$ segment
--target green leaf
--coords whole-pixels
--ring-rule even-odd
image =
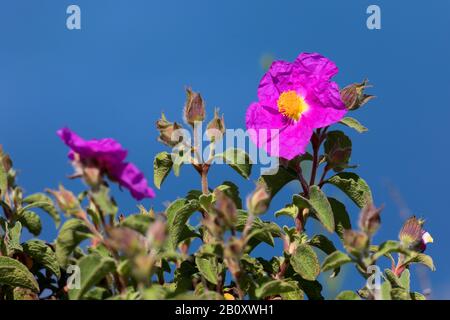
[[[96,254],[91,254],[93,255],[88,255],[80,259],[78,265],[80,269],[80,289],[73,289],[69,290],[69,298],[72,300],[78,300],[82,298],[84,294],[88,292],[90,288],[91,288],[97,284],[106,276],[110,273],[114,271],[116,266],[114,260],[110,258],[102,257]]]
[[[64,223],[62,227],[56,240],[56,246],[55,251],[58,263],[63,267],[67,266],[69,256],[78,245],[80,243],[91,236],[89,229],[81,220],[75,219],[70,219]]]
[[[381,286],[380,294],[382,300],[392,300],[391,293],[392,287],[389,281],[384,281]]]
[[[359,121],[351,117],[345,117],[338,123],[340,123],[355,130],[360,133],[363,133],[368,131],[368,129],[362,125]]]
[[[217,285],[218,283],[218,277],[219,269],[217,263],[217,259],[209,257],[210,258],[196,257],[195,261],[198,269],[204,278],[211,283]]]
[[[324,150],[327,157],[327,166],[332,169],[336,172],[340,172],[348,168],[352,168],[356,166],[349,166],[350,159],[352,150],[352,142],[348,136],[341,131],[331,131],[327,133],[327,138],[324,144]]]
[[[347,172],[343,172],[335,175],[325,182],[335,186],[345,193],[359,208],[363,208],[368,201],[372,203],[372,194],[370,188],[364,180],[354,173]]]
[[[334,218],[332,209],[330,204],[326,196],[320,189],[318,186],[310,186],[310,197],[309,202],[316,216],[325,228],[327,230],[330,232],[334,232]]]
[[[57,228],[59,228],[61,222],[61,218],[51,198],[46,195],[42,193],[37,193],[29,196],[24,199],[22,203],[29,204],[23,210],[28,210],[32,208],[39,208],[51,216]]]
[[[287,205],[283,208],[275,212],[275,217],[286,216],[288,216],[294,219],[296,219],[297,216],[299,212],[299,208],[295,205],[294,204],[291,204]]]
[[[399,280],[403,288],[408,292],[410,291],[410,271],[407,269],[405,269],[401,275]]]
[[[300,244],[297,248],[294,254],[291,256],[290,261],[294,271],[298,273],[302,278],[306,280],[313,281],[316,279],[320,272],[320,266],[318,258],[316,254],[313,249],[309,245],[305,244]]]
[[[41,221],[38,215],[35,213],[31,211],[21,211],[19,217],[18,215],[18,219],[22,224],[25,227],[35,236],[37,236],[41,233],[42,227]]]
[[[393,288],[391,291],[391,296],[392,300],[409,300],[410,298],[409,292],[408,292],[403,288]]]
[[[352,260],[348,255],[340,251],[336,251],[326,257],[323,263],[322,268],[322,272],[335,269],[343,265],[351,262]]]
[[[154,161],[154,183],[157,188],[160,189],[162,184],[170,172],[173,166],[173,161],[171,155],[167,152],[161,152],[156,155]],[[180,168],[178,167],[177,171]]]
[[[349,215],[344,204],[335,199],[330,197],[328,200],[331,206],[333,212],[335,225],[335,231],[338,235],[341,240],[343,240],[343,235],[345,230],[351,230],[351,224],[350,220]]]
[[[8,176],[5,168],[3,164],[1,153],[0,154],[0,199],[1,201],[4,197],[5,192],[6,193],[8,185]]]
[[[22,229],[22,224],[18,221],[13,224],[8,223],[5,219],[0,218],[0,225],[4,231],[5,235],[3,239],[5,244],[8,256],[12,256],[16,251],[21,252],[24,250],[20,244],[20,240]],[[1,236],[0,239],[1,241]]]
[[[326,236],[322,235],[316,235],[308,241],[309,245],[313,246],[319,249],[328,255],[336,251],[336,249],[332,241],[327,238]]]
[[[373,262],[377,261],[380,257],[387,255],[393,252],[397,252],[401,251],[401,247],[399,242],[391,240],[388,240],[380,245],[377,252],[373,254],[372,259]]]
[[[389,269],[385,269],[384,273],[385,273],[386,278],[390,283],[392,288],[404,288],[402,282],[394,273],[394,272]],[[409,287],[409,284],[408,285]]]
[[[254,233],[254,237],[258,240],[266,243],[273,247],[275,245],[273,237],[281,237],[281,231],[279,227],[275,223],[271,222],[263,222],[259,217],[254,217],[253,223],[249,233]],[[237,230],[242,232],[247,222],[248,216],[247,212],[242,210],[238,210],[237,220],[236,227]]]
[[[286,185],[291,182],[298,179],[297,175],[293,171],[286,168],[280,166],[276,174],[272,175],[263,175],[259,178],[258,183],[262,183],[272,198]]]
[[[14,259],[4,256],[0,256],[0,285],[7,285],[13,287],[17,287],[26,288],[34,291],[35,292],[39,292],[39,286],[32,273],[28,270],[26,266]]]
[[[356,292],[352,291],[344,291],[340,293],[339,293],[337,297],[336,296],[336,300],[361,300],[361,298]]]
[[[24,252],[28,255],[37,263],[41,265],[50,271],[59,279],[61,275],[55,252],[45,242],[38,240],[30,240],[23,244],[23,248]]]
[[[169,244],[172,249],[176,249],[178,245],[182,238],[183,232],[185,229],[187,222],[192,214],[196,212],[200,208],[199,203],[197,200],[178,199],[171,204],[166,210],[167,221],[168,231],[168,240]]]
[[[421,264],[426,266],[432,271],[436,271],[436,269],[433,262],[433,259],[429,256],[422,253],[415,253],[415,252],[409,257],[408,257],[404,263],[404,265],[407,265],[415,263]]]
[[[139,232],[144,235],[146,234],[151,224],[154,220],[151,216],[142,214],[134,214],[127,217],[121,222],[121,226],[129,228]]]
[[[427,300],[425,296],[423,294],[416,292],[411,292],[410,295],[411,300]]]
[[[296,287],[296,290],[283,293],[280,294],[283,301],[284,300],[291,300],[295,301],[304,300],[304,292],[299,288],[297,283],[293,281],[290,281],[288,282]]]
[[[289,282],[280,280],[272,280],[270,281],[265,283],[256,289],[255,292],[256,297],[260,298],[261,299],[270,296],[282,295],[280,294],[296,291],[298,291],[298,288],[293,284]]]
[[[110,197],[109,192],[109,188],[103,185],[98,188],[98,190],[92,191],[91,194],[93,200],[95,204],[98,208],[103,214],[104,215],[112,215],[114,216],[118,211],[117,205],[116,204],[114,200]]]
[[[251,173],[252,165],[249,155],[245,152],[240,149],[229,148],[224,153],[216,155],[216,157],[222,158],[227,164],[242,176],[247,179],[248,179]]]

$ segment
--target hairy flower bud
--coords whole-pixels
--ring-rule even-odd
[[[211,141],[216,141],[220,139],[223,135],[225,132],[225,126],[223,114],[221,118],[219,115],[218,109],[215,109],[214,116],[214,117],[208,124],[206,133],[208,137]]]
[[[360,253],[367,247],[368,243],[368,237],[365,233],[357,231],[351,230],[345,230],[343,236],[344,245],[347,251],[348,251],[353,254],[356,254]]]
[[[180,125],[175,122],[172,123],[167,120],[164,114],[162,114],[160,119],[156,122],[156,127],[160,134],[158,138],[159,141],[171,147],[175,146],[179,143],[182,138],[181,136],[177,137],[173,136],[173,133],[177,130],[182,128]]]
[[[226,226],[231,227],[235,225],[237,220],[237,208],[235,202],[228,196],[222,191],[217,189],[213,192],[216,198],[214,209],[218,215],[221,220],[222,218]]]
[[[148,231],[147,232],[147,238],[150,245],[158,247],[162,246],[167,236],[167,231],[166,224],[161,219],[157,219],[150,227]]]
[[[365,232],[369,235],[372,235],[379,229],[381,222],[380,214],[382,210],[382,208],[377,209],[371,201],[368,201],[363,209],[361,210],[359,220],[359,226],[361,230]]]
[[[249,211],[250,212],[256,215],[264,214],[267,210],[270,199],[270,195],[262,184],[258,184],[256,189],[255,190],[247,199],[247,207]]]
[[[58,190],[48,190],[49,193],[53,195],[61,211],[69,215],[77,215],[81,210],[80,204],[78,199],[72,192],[67,190],[61,185],[60,185]]]
[[[186,97],[186,102],[184,112],[186,122],[192,126],[194,126],[195,122],[202,122],[205,118],[205,105],[203,100],[200,94],[195,92],[190,89],[192,88],[187,88],[186,91],[187,96]]]
[[[424,220],[418,219],[414,216],[406,221],[403,226],[399,234],[399,238],[402,244],[409,249],[420,252],[424,252],[426,248],[427,243],[433,243],[433,239],[430,234],[423,229]]]
[[[374,96],[365,94],[364,91],[368,86],[368,82],[366,78],[362,83],[355,83],[350,85],[346,87],[341,90],[341,97],[348,110],[356,110],[358,109],[369,101],[374,98]]]

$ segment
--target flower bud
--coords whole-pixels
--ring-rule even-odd
[[[430,234],[423,229],[424,220],[418,219],[414,216],[407,220],[400,231],[399,238],[402,244],[409,249],[420,252],[424,252],[426,248],[426,243],[432,243],[433,239]]]
[[[192,126],[194,126],[195,122],[202,122],[205,118],[205,105],[203,100],[200,94],[195,92],[190,89],[192,88],[186,88],[186,94],[187,94],[185,107],[184,111],[185,117],[186,122]]]
[[[208,137],[211,141],[215,141],[220,139],[223,135],[225,132],[225,128],[224,117],[219,117],[218,109],[215,109],[214,116],[214,117],[208,124],[206,133]]]
[[[374,96],[365,94],[364,91],[368,86],[368,82],[366,78],[362,83],[355,83],[348,86],[341,90],[341,98],[348,110],[356,110],[358,109],[369,101],[374,98]]]
[[[370,200],[368,201],[363,209],[361,210],[359,220],[359,226],[361,230],[365,232],[369,235],[372,235],[379,229],[381,222],[380,214],[382,210],[382,208],[377,209]]]
[[[267,211],[269,202],[270,200],[270,195],[262,184],[258,184],[256,190],[247,199],[247,205],[249,212],[254,213],[252,214],[258,215],[262,214]]]
[[[365,250],[368,244],[368,237],[365,233],[357,231],[351,230],[345,230],[343,236],[344,248],[345,246],[346,250],[352,254],[358,254]]]
[[[166,118],[164,114],[162,114],[161,117],[156,123],[157,130],[159,131],[160,135],[158,138],[159,141],[171,147],[175,146],[179,143],[182,138],[181,135],[178,139],[174,139],[173,134],[176,130],[183,128],[175,122],[173,123],[169,122]]]
[[[150,226],[150,227],[148,231],[147,232],[147,238],[150,245],[158,247],[162,246],[167,236],[167,230],[166,225],[162,220],[158,219]]]
[[[235,225],[237,220],[237,208],[235,202],[228,196],[222,191],[217,189],[213,192],[216,198],[214,209],[220,218],[224,221],[225,225],[231,227]]]
[[[60,185],[58,191],[54,190],[48,190],[49,193],[53,195],[61,211],[69,215],[77,215],[81,209],[80,204],[78,199],[72,192],[67,190],[61,185]]]

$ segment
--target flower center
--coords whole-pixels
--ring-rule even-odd
[[[299,120],[303,112],[308,111],[309,107],[305,100],[294,91],[290,90],[291,91],[286,91],[281,94],[277,102],[279,112],[285,116],[297,121]]]

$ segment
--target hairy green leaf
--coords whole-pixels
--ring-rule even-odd
[[[368,129],[364,126],[357,120],[351,117],[345,117],[338,123],[340,123],[355,130],[360,133],[363,133],[368,131]]]
[[[154,159],[154,165],[153,163],[154,171],[154,183],[157,188],[160,189],[162,184],[170,172],[173,166],[173,163],[171,155],[167,152],[161,152],[156,155]]]
[[[339,293],[337,297],[336,296],[336,300],[361,300],[361,298],[356,292],[352,291],[344,291],[340,293]]]
[[[293,292],[298,291],[298,288],[293,284],[289,282],[281,280],[272,280],[263,284],[255,290],[255,296],[261,299],[266,297],[280,295],[284,293]]]
[[[219,279],[218,278],[219,269],[217,264],[217,260],[214,258],[210,257],[206,258],[200,257],[196,257],[195,261],[198,269],[203,277],[208,281],[212,283],[213,284],[217,285]]]
[[[263,184],[268,192],[272,198],[286,185],[291,182],[298,179],[298,178],[293,171],[286,168],[280,166],[276,174],[272,175],[263,175],[259,178],[258,182]]]
[[[335,231],[341,240],[343,240],[343,235],[345,230],[348,230],[352,229],[349,215],[344,204],[333,198],[329,197],[328,200],[331,206],[333,212],[335,225]]]
[[[91,236],[89,229],[81,220],[75,219],[70,219],[64,223],[62,227],[56,240],[56,246],[55,251],[58,263],[63,267],[67,265],[69,256],[80,243]]]
[[[81,285],[79,289],[69,289],[69,298],[72,300],[80,300],[87,291],[101,281],[107,275],[115,270],[116,265],[114,260],[110,258],[102,257],[96,254],[92,254],[84,257],[79,261],[78,265],[80,269],[80,283]]]
[[[331,206],[326,196],[320,189],[318,186],[311,186],[310,189],[310,197],[309,202],[311,206],[315,213],[315,215],[326,229],[330,232],[333,232],[335,225],[333,213]]]
[[[18,219],[22,224],[25,227],[35,236],[37,236],[41,233],[42,227],[41,221],[38,215],[32,211],[21,211],[19,217],[18,215]]]
[[[251,173],[252,165],[249,155],[244,151],[239,149],[229,148],[224,153],[216,155],[216,157],[222,158],[227,164],[242,176],[247,179],[249,178]]]
[[[363,208],[368,201],[372,203],[372,194],[370,188],[364,180],[354,173],[346,172],[342,173],[338,173],[325,182],[335,186],[344,192],[358,207]]]
[[[127,217],[121,222],[121,226],[129,228],[139,232],[144,235],[145,235],[149,228],[151,224],[154,220],[151,216],[142,214],[134,214]]]
[[[61,275],[55,252],[45,242],[38,240],[30,240],[23,244],[24,253],[28,254],[35,262],[41,265],[50,271],[59,279]]]
[[[179,243],[182,239],[182,235],[188,221],[191,215],[200,209],[199,202],[196,200],[178,199],[171,204],[166,210],[167,222],[168,230],[169,244],[172,249],[176,249]]]
[[[433,259],[429,256],[425,254],[421,253],[414,253],[409,256],[404,263],[404,265],[407,265],[415,263],[421,264],[427,266],[431,271],[435,271],[436,269],[433,262]]]
[[[320,272],[320,264],[317,256],[313,249],[309,245],[305,244],[300,244],[297,248],[295,252],[290,259],[291,264],[295,272],[297,272],[302,278],[306,280],[313,281],[316,279]]]
[[[326,272],[326,271],[335,269],[343,265],[351,262],[352,261],[350,257],[346,254],[340,251],[336,251],[326,257],[323,263],[322,268],[322,272]]]
[[[13,287],[17,287],[26,288],[34,291],[35,292],[39,292],[39,286],[32,273],[28,270],[26,266],[14,259],[4,256],[0,256],[0,285],[7,285]]]
[[[23,203],[28,204],[23,210],[28,210],[32,208],[39,208],[51,216],[57,228],[59,228],[61,222],[61,218],[51,198],[46,195],[42,193],[37,193],[29,196],[23,199]]]

